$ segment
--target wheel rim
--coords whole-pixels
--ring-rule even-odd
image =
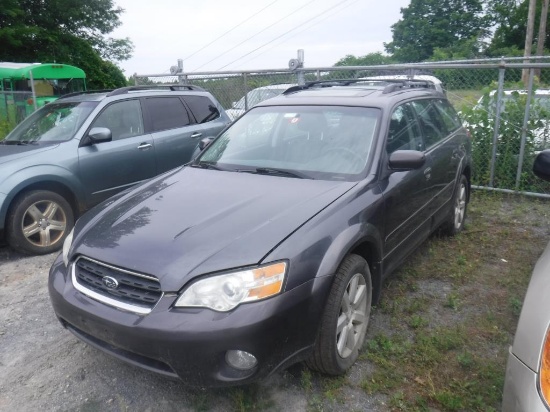
[[[50,246],[58,242],[64,235],[67,225],[67,217],[62,207],[53,201],[43,200],[34,203],[24,211],[22,222],[22,233],[29,243],[39,247],[45,247]]]
[[[465,214],[466,204],[466,186],[461,183],[460,185],[458,194],[456,198],[455,207],[455,211],[454,215],[455,217],[454,221],[455,229],[460,229],[463,223],[464,218]]]
[[[368,321],[370,306],[368,302],[370,298],[364,276],[360,273],[356,273],[350,280],[343,295],[337,322],[336,339],[338,354],[343,358],[349,357],[358,347],[361,343],[365,334]]]

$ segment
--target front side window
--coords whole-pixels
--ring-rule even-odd
[[[34,113],[26,119],[11,132],[4,140],[5,144],[18,144],[38,142],[42,143],[57,142],[69,140],[73,137],[98,103],[99,102],[74,102],[60,103],[54,102],[43,107]]]
[[[182,102],[179,97],[155,97],[151,98],[147,98],[143,101],[147,110],[152,131],[153,132],[163,131],[186,126],[190,124],[189,116]]]
[[[140,103],[137,98],[132,100],[128,100],[116,102],[108,106],[97,118],[93,123],[91,127],[105,127],[111,130],[113,140],[118,140],[143,134],[143,123]]]
[[[388,154],[390,154],[397,150],[423,150],[423,143],[420,130],[412,108],[408,102],[399,106],[393,111],[391,116],[386,145],[386,150]]]
[[[226,170],[253,172],[260,169],[275,169],[299,172],[303,177],[336,180],[356,180],[367,166],[379,120],[380,110],[369,108],[325,106],[286,106],[284,107],[256,107],[237,121],[209,146],[196,162],[215,165]]]

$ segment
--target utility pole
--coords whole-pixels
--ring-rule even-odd
[[[544,53],[544,48],[546,37],[546,28],[547,20],[549,5],[549,0],[542,0],[542,7],[537,42],[537,46],[536,55],[541,57]]]
[[[544,52],[544,48],[546,37],[546,28],[548,12],[549,4],[549,0],[542,0],[542,6],[539,26],[539,30],[537,39],[537,43],[536,56],[543,56]],[[536,68],[535,72],[536,76],[540,79],[541,70]]]
[[[527,27],[524,52],[524,63],[528,63],[532,48],[534,27],[535,20],[536,4],[536,0],[530,0],[529,3]],[[528,76],[528,70],[523,68],[522,75],[522,81],[527,88]]]

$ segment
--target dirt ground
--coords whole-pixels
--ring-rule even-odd
[[[239,411],[371,411],[375,412],[401,409],[387,390],[365,390],[375,367],[368,357],[362,356],[345,378],[326,378],[310,372],[301,363],[255,384],[246,387],[210,390],[192,388],[125,364],[81,342],[59,324],[51,307],[47,289],[48,271],[57,254],[34,257],[21,255],[4,246],[0,246],[0,411]],[[419,279],[410,295],[414,297],[421,291],[424,301],[434,295],[433,305],[424,309],[423,315],[428,322],[448,316],[450,322],[463,317],[477,308],[464,308],[465,312],[448,309],[440,300],[448,298],[450,287],[447,281],[437,277],[432,279]],[[387,309],[377,308],[372,316],[367,339],[383,334],[391,336],[394,325]],[[545,222],[533,224],[533,217],[527,218],[532,222],[524,228],[538,240],[533,243],[533,256],[539,255],[550,234],[550,220],[545,212]],[[391,288],[402,288],[409,280],[404,281],[398,273],[387,285],[383,295],[392,296]],[[517,207],[504,205],[498,213],[510,214],[509,218],[517,221],[522,213]],[[412,256],[412,260],[429,259],[433,248],[428,241],[423,250]],[[482,211],[469,216],[468,230],[475,234],[477,219],[485,219]],[[512,338],[507,337],[501,346],[500,353],[508,346]],[[427,410],[434,411],[447,409],[431,405]],[[500,259],[499,251],[494,249],[494,255]],[[403,386],[410,386],[412,382],[404,381]],[[541,207],[550,210],[550,204]],[[534,261],[527,263],[532,267]]]

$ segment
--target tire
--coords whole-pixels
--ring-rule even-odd
[[[451,210],[448,217],[441,226],[441,231],[444,235],[453,236],[457,234],[463,230],[467,212],[467,205],[469,200],[468,181],[466,177],[462,175],[453,195]]]
[[[7,222],[7,240],[9,245],[17,251],[29,254],[48,254],[61,249],[65,238],[74,225],[74,216],[72,208],[63,197],[54,192],[42,190],[25,192],[15,200],[9,211]]]
[[[319,333],[312,353],[306,364],[310,368],[329,375],[342,375],[354,364],[365,339],[372,303],[372,282],[369,268],[366,260],[359,256],[351,254],[346,257],[340,265],[335,276],[334,282],[331,288],[321,322]],[[349,299],[353,305],[348,306]]]

